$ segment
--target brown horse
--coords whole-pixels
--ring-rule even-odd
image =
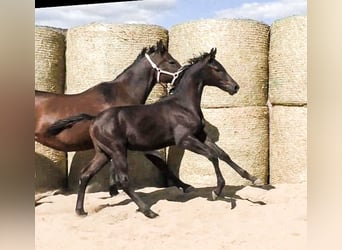
[[[112,81],[103,82],[79,94],[68,95],[64,94],[57,94],[39,91],[35,91],[35,140],[46,146],[65,152],[92,149],[93,145],[89,133],[90,121],[81,122],[69,129],[54,134],[48,132],[48,128],[57,121],[81,113],[96,115],[107,108],[115,106],[122,106],[144,104],[149,94],[154,86],[157,82],[170,82],[175,80],[180,65],[168,52],[161,40],[156,45],[148,48],[144,47],[133,63]],[[185,192],[190,186],[182,182],[169,171],[165,162],[160,156],[158,151],[152,151],[145,154],[147,158],[155,164],[164,174],[172,179],[175,185],[182,188]],[[117,194],[117,189],[113,180],[110,177],[110,194],[113,195]]]
[[[78,196],[76,207],[76,213],[80,215],[86,215],[84,208],[84,197],[86,187],[89,181],[111,158],[116,168],[115,176],[125,192],[137,205],[139,209],[146,217],[153,218],[157,216],[132,188],[129,181],[127,159],[127,150],[145,151],[154,150],[168,146],[176,145],[206,157],[211,161],[214,167],[217,179],[217,186],[212,193],[214,199],[221,194],[225,181],[220,170],[218,158],[230,165],[241,177],[248,179],[255,184],[263,183],[256,177],[251,175],[245,170],[240,167],[217,145],[209,138],[204,130],[204,119],[200,106],[203,89],[205,85],[215,86],[233,95],[239,90],[239,86],[226,71],[222,65],[215,59],[216,49],[213,49],[209,52],[190,60],[191,64],[185,67],[179,78],[175,82],[176,87],[173,94],[151,105],[130,106],[109,108],[95,117],[87,114],[82,114],[69,118],[70,122],[69,126],[85,120],[93,120],[90,130],[90,135],[94,144],[96,153],[91,162],[82,169],[80,178]]]

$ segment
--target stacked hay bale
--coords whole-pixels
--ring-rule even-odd
[[[55,93],[63,93],[65,80],[65,32],[64,30],[51,27],[37,26],[35,28],[35,89],[37,90]],[[44,191],[53,189],[64,188],[66,181],[66,171],[67,167],[66,160],[66,153],[49,148],[35,141],[35,178],[36,192]]]
[[[168,41],[168,31],[156,25],[126,24],[93,24],[68,29],[67,35],[66,66],[67,67],[66,84],[66,94],[79,93],[103,81],[113,80],[118,75],[125,69],[132,64],[141,51],[143,47],[155,45],[161,38],[166,45]],[[129,153],[130,173],[134,181],[132,183],[138,186],[155,185],[161,185],[161,178],[158,171],[154,166],[144,159],[141,153]],[[88,160],[92,158],[93,150],[84,152],[80,152],[75,156],[70,153],[68,158],[71,166],[69,178],[69,188],[74,191],[77,186],[79,171]],[[99,191],[108,190],[108,165],[90,182],[88,191]],[[165,94],[165,89],[159,85],[156,85],[149,97],[147,102],[154,102]],[[151,178],[144,178],[149,175]]]
[[[216,47],[217,51],[216,59],[221,63],[240,86],[239,92],[233,96],[215,87],[206,87],[204,90],[201,105],[207,123],[205,128],[211,138],[215,140],[220,147],[229,154],[236,163],[266,183],[268,174],[268,110],[266,105],[267,97],[268,65],[268,52],[269,26],[259,22],[251,20],[227,19],[210,19],[184,23],[171,27],[169,34],[169,51],[179,62],[183,63],[202,52],[209,52],[211,48]],[[202,156],[186,151],[183,156],[178,148],[170,148],[168,155],[168,163],[174,172],[178,172],[181,179],[194,185],[201,186],[216,185],[216,179],[212,164]],[[221,169],[228,185],[242,185],[251,183],[242,178],[225,163],[221,162]]]
[[[269,98],[271,106],[270,119],[270,182],[275,184],[278,183],[295,183],[302,182],[307,180],[307,157],[306,159],[307,149],[306,145],[307,139],[307,70],[307,20],[306,16],[293,16],[276,21],[271,25],[270,41],[269,64]]]

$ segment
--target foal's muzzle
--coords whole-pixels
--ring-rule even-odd
[[[240,87],[239,86],[234,80],[234,82],[228,81],[221,81],[221,85],[219,86],[222,90],[226,91],[231,95],[233,95],[237,93]]]

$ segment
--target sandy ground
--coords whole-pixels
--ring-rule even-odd
[[[89,213],[87,217],[78,217],[74,212],[76,195],[53,195],[41,199],[35,209],[35,232],[36,250],[70,249],[75,250],[112,250],[144,249],[151,250],[208,249],[212,250],[223,249],[233,250],[237,249],[242,250],[297,250],[306,249],[307,225],[307,215],[306,211],[307,199],[306,184],[286,184],[260,188],[249,186],[226,186],[221,197],[215,201],[210,200],[212,188],[197,188],[193,193],[185,194],[175,187],[165,188],[146,188],[137,190],[143,199],[150,204],[153,211],[160,215],[154,219],[146,218],[142,213],[136,212],[136,206],[123,191],[115,197],[109,198],[108,194],[104,192],[86,194],[85,209]]]

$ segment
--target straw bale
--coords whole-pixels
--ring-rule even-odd
[[[128,154],[129,178],[133,187],[144,187],[148,186],[163,187],[163,178],[159,170],[144,156],[142,152],[137,152],[129,151]],[[82,168],[90,162],[94,155],[94,150],[88,150],[86,151],[82,151],[75,153],[68,153],[68,159],[71,161],[68,178],[68,185],[69,191],[74,192],[78,191],[79,174]],[[91,192],[108,191],[109,185],[109,163],[98,172],[91,180],[87,188],[87,192]],[[163,159],[165,160],[165,149],[160,150]]]
[[[293,16],[276,21],[271,25],[270,40],[269,65],[269,97],[272,104],[307,104],[307,16]]]
[[[35,141],[35,192],[44,192],[49,190],[62,189],[66,187],[66,179],[67,169],[66,154],[60,151],[54,150],[39,143]]]
[[[270,113],[270,184],[287,183],[299,183],[307,181],[307,107],[273,106]]]
[[[55,93],[63,93],[65,80],[65,30],[51,27],[37,26],[35,28],[35,89]],[[66,154],[62,152],[49,148],[35,141],[35,172],[36,192],[43,191],[65,187],[66,179]]]
[[[265,24],[252,20],[236,19],[205,19],[179,24],[170,28],[169,35],[169,51],[180,63],[184,63],[189,59],[203,52],[208,52],[211,48],[216,47],[217,51],[216,58],[220,61],[227,71],[237,82],[241,88],[234,98],[231,97],[217,88],[205,87],[202,100],[202,107],[211,107],[251,106],[266,105],[267,95],[268,67],[268,50],[269,26]]]
[[[268,168],[268,107],[252,106],[250,107],[240,107],[212,109],[203,109],[203,113],[206,121],[205,129],[211,139],[215,141],[238,165],[259,178],[265,183],[267,182]],[[215,171],[212,164],[208,159],[203,156],[187,151],[182,156],[183,151],[172,146],[168,152],[168,162],[175,173],[179,173],[180,179],[195,186],[216,186],[216,181]],[[224,162],[220,160],[220,167],[227,185],[248,185],[252,183],[241,177]]]
[[[67,40],[66,61],[67,65],[66,86],[67,84],[66,93],[71,94],[78,93],[87,89],[103,81],[112,80],[130,65],[131,65],[141,51],[143,47],[155,45],[158,40],[162,39],[166,45],[168,41],[168,31],[161,27],[156,25],[134,24],[111,24],[93,23],[88,25],[72,28],[67,31]],[[156,93],[152,93],[153,99],[160,97],[159,89],[155,88]],[[166,94],[163,91],[162,95]]]
[[[38,90],[56,93],[63,93],[64,89],[65,79],[65,30],[60,29],[51,27],[40,26],[36,26],[35,29],[35,89]]]

